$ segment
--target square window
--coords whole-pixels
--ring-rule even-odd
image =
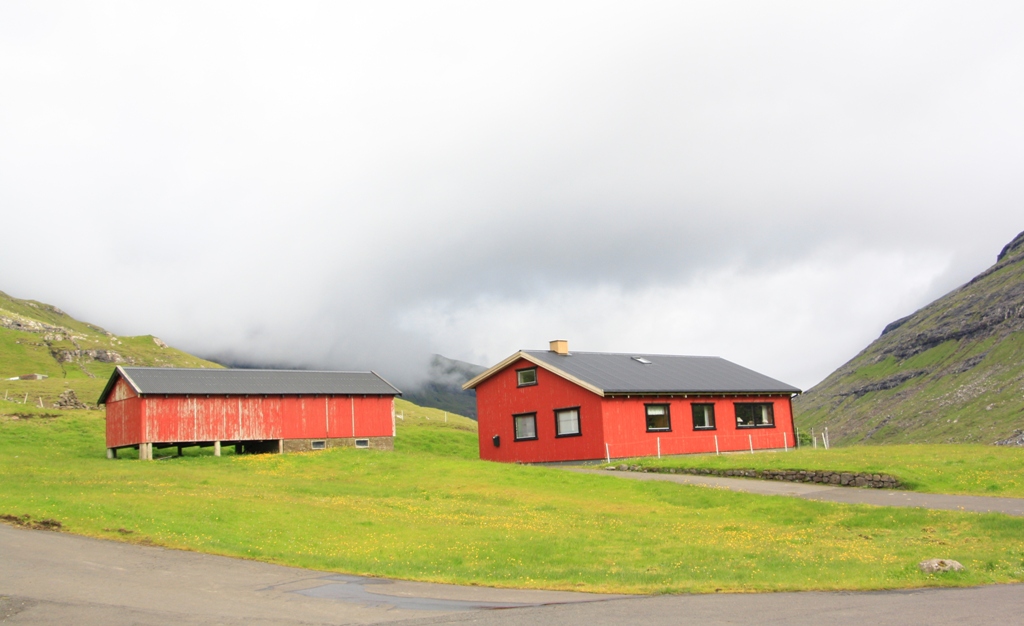
[[[646,427],[648,432],[663,431],[670,431],[671,427],[669,405],[665,404],[650,404],[645,406],[646,412]]]
[[[537,384],[537,372],[536,368],[529,368],[527,369],[517,370],[517,384],[519,387],[535,385]]]
[[[774,427],[773,403],[735,403],[737,428]]]
[[[536,422],[536,413],[516,415],[514,417],[515,440],[517,441],[537,439]]]
[[[714,404],[692,404],[693,424],[694,429],[715,429],[715,423]]]
[[[326,448],[326,441],[319,440],[317,441],[311,441],[311,449],[316,450],[322,450]]]
[[[577,436],[581,434],[580,428],[579,411],[579,407],[574,408],[562,409],[555,410],[556,433],[556,437]]]

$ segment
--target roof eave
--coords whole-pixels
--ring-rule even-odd
[[[127,373],[122,366],[118,365],[115,369],[107,383],[98,400],[97,405],[105,404],[117,381],[118,377],[123,378],[132,388],[137,394],[141,395],[141,390],[138,386]]]

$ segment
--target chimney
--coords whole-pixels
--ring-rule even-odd
[[[569,353],[567,340],[553,340],[549,342],[550,350],[555,353],[561,355],[568,355]]]

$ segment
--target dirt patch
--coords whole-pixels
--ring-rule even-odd
[[[43,519],[33,520],[30,515],[26,515],[19,516],[8,514],[0,514],[0,521],[9,523],[18,527],[39,530],[45,530],[58,531],[62,530],[62,523],[54,519]]]
[[[102,529],[106,532],[116,532],[124,535],[133,534],[135,531],[124,528],[119,528],[115,529],[109,528]]]
[[[20,412],[18,413],[5,414],[4,416],[14,420],[39,418],[42,419],[51,419],[61,417],[61,414],[49,413],[26,413]]]

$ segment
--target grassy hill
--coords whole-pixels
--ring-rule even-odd
[[[909,316],[889,324],[876,341],[793,403],[798,426],[804,432],[828,427],[832,444],[891,443],[970,443],[1024,445],[1024,232],[1002,249],[995,264],[964,285]]]
[[[48,407],[67,389],[72,389],[83,402],[93,405],[116,365],[195,367],[221,367],[215,363],[198,358],[168,346],[154,336],[121,337],[108,332],[101,327],[74,319],[55,306],[32,300],[21,300],[0,292],[0,395],[37,406],[40,400]],[[42,374],[49,377],[44,380],[5,380],[28,374]]]

